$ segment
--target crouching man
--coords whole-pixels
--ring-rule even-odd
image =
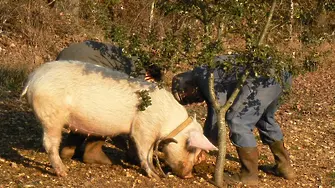
[[[227,176],[228,181],[239,182],[250,185],[256,185],[258,182],[258,154],[255,137],[253,133],[253,129],[257,128],[263,143],[269,145],[274,157],[276,164],[269,170],[276,175],[287,179],[291,179],[295,177],[295,172],[291,166],[288,153],[284,146],[283,138],[283,134],[279,125],[275,120],[275,112],[277,111],[279,99],[283,91],[283,87],[274,78],[250,76],[243,87],[226,115],[226,120],[230,130],[230,140],[235,145],[240,160],[241,168],[241,172],[232,176]],[[207,105],[207,115],[204,128],[204,134],[214,145],[218,145],[218,129],[216,116],[209,94],[208,80],[209,78],[209,70],[205,67],[197,67],[190,71],[181,73],[173,77],[172,86],[172,91],[175,98],[181,104],[188,104],[206,101]],[[237,82],[236,78],[236,74],[226,74],[222,68],[215,68],[214,75],[215,93],[220,105],[224,105],[236,87]],[[236,56],[231,55],[217,57],[215,61],[233,61]],[[282,76],[284,83],[291,85],[291,75],[285,71]]]

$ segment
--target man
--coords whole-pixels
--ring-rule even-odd
[[[160,81],[162,76],[160,69],[154,65],[149,65],[144,68],[147,70],[135,68],[133,61],[137,57],[129,58],[125,57],[122,53],[122,48],[118,47],[112,45],[94,41],[83,41],[85,42],[71,44],[69,47],[62,50],[57,57],[56,60],[75,60],[99,65],[123,72],[134,77],[141,77],[144,79],[149,80]],[[110,160],[103,151],[102,148],[105,142],[105,138],[94,136],[89,136],[76,133],[71,131],[64,143],[60,153],[62,158],[81,158],[86,163],[112,164]],[[130,147],[135,147],[131,145]],[[132,148],[132,150],[136,148]]]
[[[275,159],[276,165],[271,169],[272,173],[285,178],[290,179],[294,178],[294,171],[290,164],[289,154],[284,147],[283,140],[283,133],[274,118],[278,105],[278,101],[283,91],[282,86],[272,78],[249,76],[239,94],[225,116],[230,130],[230,140],[236,147],[241,166],[241,172],[231,177],[227,177],[228,181],[239,182],[250,185],[256,185],[258,182],[258,154],[255,137],[252,129],[257,128],[263,143],[269,145]],[[176,99],[182,104],[188,104],[206,101],[207,105],[207,116],[204,128],[204,134],[211,140],[213,144],[218,144],[218,130],[216,116],[209,94],[208,82],[209,74],[207,67],[197,67],[190,71],[176,75],[173,79],[172,84],[172,92]],[[230,74],[225,73],[221,68],[214,69],[214,86],[216,97],[221,105],[224,105],[237,85],[236,73]],[[233,65],[236,55],[222,56],[218,57],[214,61],[230,61]],[[283,73],[283,81],[290,85],[291,77],[288,73]],[[237,68],[237,73],[242,73],[241,69]]]

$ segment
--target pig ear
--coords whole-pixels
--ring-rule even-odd
[[[194,113],[194,115],[193,120],[196,121],[196,113]]]
[[[208,151],[209,150],[218,150],[218,148],[213,145],[201,132],[195,131],[191,131],[188,140],[188,147],[198,148],[204,150]]]

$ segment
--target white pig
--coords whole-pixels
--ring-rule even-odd
[[[62,162],[58,151],[61,140],[61,133],[64,126],[72,130],[87,134],[111,137],[120,134],[130,134],[136,145],[142,168],[146,171],[149,177],[159,178],[157,172],[152,163],[153,145],[158,140],[164,138],[189,117],[186,109],[175,100],[172,94],[164,89],[159,89],[156,84],[132,78],[123,73],[96,65],[75,61],[57,61],[44,64],[30,74],[21,96],[26,95],[28,102],[32,107],[36,117],[40,120],[43,128],[43,144],[53,167],[58,176],[67,176],[67,169]],[[185,178],[192,177],[192,170],[198,159],[201,150],[217,150],[215,146],[211,144],[203,134],[202,126],[193,118],[189,125],[173,137],[178,143],[172,142],[164,146],[162,150],[166,157],[165,161],[178,176]],[[139,111],[137,107],[141,100],[136,92],[142,90],[148,90],[153,104],[143,111]]]

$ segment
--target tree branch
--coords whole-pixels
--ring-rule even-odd
[[[151,32],[152,24],[154,15],[155,1],[156,0],[153,0],[152,5],[151,3],[151,8],[149,20],[149,32]]]
[[[276,0],[273,0],[272,6],[268,17],[267,22],[264,28],[260,38],[258,42],[258,46],[262,45],[266,34],[267,34],[268,29],[270,25],[271,20],[273,16],[274,11],[276,4]]]

